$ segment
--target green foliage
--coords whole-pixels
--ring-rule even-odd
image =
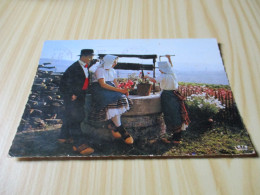
[[[177,83],[182,86],[203,86],[214,89],[226,89],[230,90],[230,86],[228,85],[220,85],[212,84],[198,83],[182,82]]]
[[[187,97],[187,99],[186,103],[189,114],[191,120],[206,120],[215,116],[220,110],[226,108],[221,104],[222,103],[213,97],[209,96],[208,96],[204,93],[196,95],[194,94],[189,97]]]

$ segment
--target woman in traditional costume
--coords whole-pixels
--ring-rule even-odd
[[[105,55],[96,69],[92,79],[92,84],[90,89],[92,96],[92,110],[88,120],[93,121],[104,121],[111,120],[112,122],[110,123],[108,128],[111,129],[112,135],[116,138],[122,138],[126,144],[133,144],[134,141],[132,137],[121,124],[121,115],[130,109],[129,101],[127,97],[128,95],[128,89],[122,89],[118,88],[118,84],[116,78],[116,73],[114,69],[117,63],[117,56],[109,55]]]
[[[155,83],[156,82],[160,83],[161,90],[163,90],[161,94],[161,105],[165,123],[166,127],[166,134],[162,135],[162,140],[167,143],[175,143],[177,144],[181,142],[181,134],[184,129],[185,131],[190,122],[186,108],[184,102],[184,98],[178,91],[178,83],[176,77],[172,68],[173,66],[170,56],[166,55],[169,62],[166,61],[158,62],[158,67],[161,74],[158,78],[152,78],[148,76],[144,76],[144,78],[148,78],[151,81]]]

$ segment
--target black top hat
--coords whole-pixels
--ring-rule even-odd
[[[80,55],[78,56],[85,56],[94,55],[94,50],[92,49],[82,49]]]

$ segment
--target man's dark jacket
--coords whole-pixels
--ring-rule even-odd
[[[60,92],[65,96],[70,97],[73,95],[75,95],[79,98],[84,98],[85,92],[82,88],[84,84],[85,80],[85,74],[79,62],[77,61],[71,65],[64,73],[61,79],[60,86]]]

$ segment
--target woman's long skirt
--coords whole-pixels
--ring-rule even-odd
[[[92,105],[90,114],[88,120],[93,121],[106,121],[117,115],[120,115],[130,109],[130,102],[127,97],[123,94],[122,93],[109,90],[102,88],[98,82],[91,84],[90,91],[92,95]],[[106,83],[112,86],[114,86],[115,85],[111,82],[107,81]]]
[[[185,130],[190,122],[184,103],[184,97],[181,96],[177,91],[173,90],[163,90],[162,94],[161,95],[161,101],[162,111],[164,115],[164,119],[165,121],[166,127],[172,130],[172,131],[181,130],[179,129]]]
[[[162,94],[161,95],[161,101],[162,111],[164,116],[164,120],[167,127],[168,129],[169,127],[169,126],[177,128],[180,128],[182,125],[181,113],[179,99],[173,92],[172,90],[163,90]]]

